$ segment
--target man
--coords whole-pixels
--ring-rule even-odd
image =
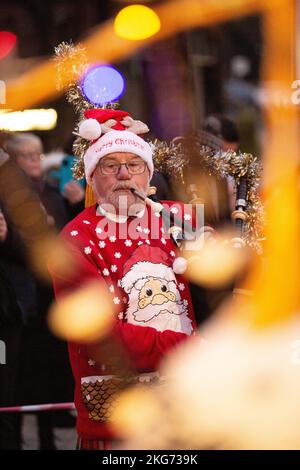
[[[56,295],[60,296],[72,292],[89,281],[96,280],[111,294],[111,303],[117,308],[117,316],[110,336],[123,348],[131,367],[135,369],[138,379],[152,381],[161,360],[169,350],[189,337],[192,333],[194,325],[194,315],[188,285],[180,275],[176,276],[173,269],[176,248],[163,224],[162,217],[133,193],[132,188],[146,196],[153,172],[152,149],[137,133],[144,133],[148,128],[139,121],[135,121],[124,111],[98,109],[84,112],[87,119],[79,125],[79,135],[93,142],[84,155],[85,174],[88,184],[92,186],[97,203],[86,209],[64,228],[62,235],[76,263],[76,269],[63,276],[53,265],[51,268]],[[112,364],[93,353],[93,348],[70,343],[69,350],[76,385],[75,394],[75,403],[78,413],[77,429],[79,436],[79,448],[105,448],[107,441],[115,437],[109,426],[109,413],[106,406],[110,387],[114,386],[113,378],[115,371]],[[182,208],[175,205],[172,213],[178,213]]]

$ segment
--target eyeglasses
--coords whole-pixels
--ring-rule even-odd
[[[42,154],[38,152],[33,152],[29,153],[20,153],[16,156],[19,158],[21,158],[25,160],[38,161],[42,160],[45,158],[44,154]]]
[[[118,174],[122,165],[126,165],[125,166],[130,175],[136,175],[144,173],[144,172],[146,168],[146,162],[142,161],[133,161],[125,163],[109,162],[100,162],[99,165],[98,165],[103,175],[113,175]]]

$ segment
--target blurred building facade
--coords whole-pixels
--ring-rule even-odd
[[[207,114],[215,112],[232,112],[230,100],[228,96],[226,84],[232,77],[232,59],[236,56],[245,57],[249,64],[249,68],[241,79],[251,87],[257,85],[259,78],[260,61],[262,52],[260,19],[257,15],[206,28],[199,28],[179,34],[145,48],[121,63],[115,64],[126,77],[126,91],[120,101],[121,107],[149,122],[154,136],[168,140],[199,128],[203,119]],[[0,30],[11,31],[17,35],[17,46],[9,55],[0,61],[0,79],[5,81],[18,77],[41,59],[50,58],[56,45],[63,41],[77,42],[84,39],[95,27],[113,17],[124,6],[131,3],[119,0],[86,0],[83,7],[82,2],[65,0],[54,0],[43,2],[36,0],[4,0],[1,5],[0,16]],[[72,107],[65,102],[64,98],[60,97],[53,102],[41,103],[43,107],[54,107],[58,113],[58,126],[53,130],[40,133],[45,145],[46,151],[54,150],[59,146],[63,147],[68,140],[74,126],[75,117]],[[162,2],[146,1],[148,7]],[[244,134],[250,133],[248,127]],[[243,132],[241,138],[243,145]]]

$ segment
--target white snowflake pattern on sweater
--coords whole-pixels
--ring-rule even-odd
[[[100,286],[105,286],[115,313],[116,327],[113,334],[123,339],[130,331],[129,342],[133,333],[136,346],[147,352],[144,362],[146,370],[152,370],[152,364],[159,362],[169,348],[169,344],[177,342],[176,332],[190,334],[191,326],[189,317],[193,317],[188,285],[184,279],[173,273],[171,265],[175,258],[176,249],[169,237],[167,226],[162,227],[163,221],[160,213],[156,214],[157,220],[149,207],[145,207],[145,218],[132,220],[131,216],[127,222],[115,222],[100,214],[94,205],[92,206],[65,228],[64,233],[79,259],[78,272],[74,278],[74,288],[86,281],[93,279]],[[82,380],[112,373],[110,366],[97,359],[94,365],[94,356],[89,354],[87,347],[70,344],[73,361],[76,371],[77,395],[76,400],[82,402],[81,386]],[[87,421],[94,440],[98,438],[99,421],[93,422],[89,417],[89,411],[86,407],[77,415],[82,427]],[[161,305],[156,303],[154,294],[156,287],[159,293],[174,294]],[[91,391],[85,396],[86,404],[93,399]],[[133,344],[128,343],[128,350]],[[149,296],[151,288],[153,295]],[[191,308],[185,308],[189,303]],[[145,266],[141,261],[146,261]],[[166,331],[165,335],[159,334]]]

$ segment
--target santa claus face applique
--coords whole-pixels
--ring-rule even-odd
[[[150,277],[145,283],[143,287],[141,288],[139,296],[139,302],[138,304],[139,308],[145,312],[148,311],[148,307],[152,305],[154,306],[163,305],[170,302],[173,303],[176,301],[176,295],[170,289],[168,283],[163,280],[158,278]],[[149,310],[149,314],[145,314],[150,318],[156,315]]]
[[[167,264],[168,256],[161,248],[153,247],[140,246],[133,253],[131,258],[125,263],[124,268],[125,274],[121,280],[121,284],[128,296],[128,307],[125,313],[125,317],[128,323],[141,326],[149,326],[159,331],[170,330],[187,334],[191,334],[192,330],[192,323],[188,315],[188,310],[185,302],[181,299],[176,280],[172,267]],[[145,261],[148,257],[149,261]]]

